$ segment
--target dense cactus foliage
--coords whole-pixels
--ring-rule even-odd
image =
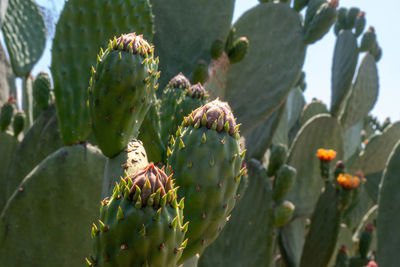
[[[46,31],[40,10],[33,0],[0,1],[0,19],[9,60],[0,46],[0,266],[145,266],[276,266],[299,267],[397,266],[399,212],[400,122],[380,121],[370,114],[379,94],[378,62],[382,56],[376,29],[367,25],[367,15],[358,7],[345,8],[336,0],[261,1],[232,24],[235,0],[115,0],[70,0],[66,2],[57,25],[52,47],[51,74],[41,73],[34,79],[30,73],[43,51]],[[329,106],[315,98],[308,104],[303,94],[306,89],[306,75],[302,70],[308,47],[323,38],[332,28],[336,37],[332,60],[331,97]],[[22,91],[15,91],[14,76],[23,78]]]

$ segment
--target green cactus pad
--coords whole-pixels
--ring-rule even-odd
[[[343,245],[345,245],[348,255],[346,256],[351,256],[354,250],[355,245],[352,239],[353,234],[351,230],[347,228],[345,224],[341,224],[340,227],[339,234],[337,239],[336,246],[333,253],[329,263],[328,266],[341,267],[348,267],[348,265],[335,265],[336,260],[338,255],[341,250]]]
[[[361,133],[363,129],[364,124],[364,120],[360,120],[360,121],[351,127],[344,131],[344,154],[343,159],[345,162],[358,152],[361,146]]]
[[[333,149],[338,153],[336,158],[340,159],[343,154],[343,140],[341,128],[336,119],[324,114],[315,116],[311,119],[300,129],[289,150],[287,164],[293,167],[297,170],[297,178],[292,190],[288,194],[286,199],[291,200],[296,207],[295,214],[311,214],[318,199],[319,193],[323,185],[323,182],[320,176],[320,162],[316,155],[318,149],[321,148]]]
[[[301,217],[293,219],[293,221],[281,228],[279,239],[279,247],[282,254],[283,261],[284,261],[286,266],[292,267],[299,266],[303,247],[305,240],[304,234],[307,224],[306,219]]]
[[[23,93],[23,109],[26,114],[27,120],[26,126],[25,127],[25,131],[28,131],[29,127],[33,124],[33,103],[34,105],[33,98],[33,77],[34,76],[30,75],[29,76],[24,78],[22,82],[23,82],[23,89],[22,87]]]
[[[146,152],[142,142],[140,140],[132,139],[127,146],[118,156],[111,159],[109,158],[107,159],[104,173],[102,196],[104,198],[112,195],[113,186],[120,181],[120,177],[125,175],[125,173],[128,175],[133,175],[140,169],[148,165],[148,161]]]
[[[291,129],[296,125],[301,116],[302,111],[304,108],[306,102],[305,101],[304,96],[300,88],[298,87],[297,87],[292,89],[287,98],[286,102],[286,106],[288,121],[288,128]]]
[[[187,239],[184,243],[184,237],[188,225],[183,225],[183,218],[182,211],[184,207],[183,201],[178,202],[176,189],[171,180],[172,176],[169,177],[152,163],[142,168],[134,175],[128,175],[121,179],[120,183],[115,186],[112,195],[101,202],[100,213],[100,220],[93,224],[91,236],[94,242],[94,254],[86,260],[92,263],[88,266],[108,266],[112,267],[139,266],[158,266],[175,267],[180,256],[187,243]]]
[[[332,1],[324,3],[320,6],[315,14],[312,18],[310,22],[305,25],[304,30],[305,28],[304,37],[304,41],[306,44],[310,44],[314,43],[322,38],[329,30],[336,20],[337,14],[336,7],[337,9],[338,1],[336,0],[332,0]]]
[[[191,82],[194,83],[199,83],[204,84],[208,77],[208,64],[205,60],[201,59],[196,63],[196,64],[194,67]]]
[[[345,98],[348,93],[350,89],[352,80],[354,75],[357,63],[358,55],[358,49],[356,37],[354,35],[350,30],[344,30],[339,33],[336,41],[333,59],[332,68],[331,96],[330,112],[335,116],[339,115],[340,110],[344,102]]]
[[[249,178],[243,178],[248,180],[249,184],[244,195],[237,204],[231,215],[229,221],[216,241],[207,248],[200,258],[199,267],[208,266],[230,266],[234,267],[245,266],[271,266],[273,259],[274,242],[278,231],[274,228],[274,213],[272,195],[272,187],[261,163],[256,160],[252,159],[247,164]]]
[[[279,169],[274,180],[273,197],[274,201],[277,203],[281,202],[286,195],[292,188],[296,179],[297,171],[292,167],[285,164],[279,168]]]
[[[151,0],[153,12],[155,16],[155,31],[154,42],[156,49],[156,55],[160,57],[160,65],[159,67],[162,72],[162,76],[160,80],[160,85],[163,89],[170,79],[177,73],[181,72],[188,77],[192,77],[192,72],[197,62],[202,59],[209,63],[211,57],[210,52],[213,41],[218,38],[225,39],[229,32],[233,14],[235,0],[221,0],[217,1],[211,0],[171,0],[167,1],[163,0]]]
[[[33,85],[33,97],[35,101],[35,103],[39,106],[41,110],[43,110],[47,109],[51,102],[51,93],[50,95],[51,87],[51,83],[50,78],[48,74],[44,72],[42,72],[38,74],[38,75],[35,79]]]
[[[325,186],[325,190],[320,196],[313,214],[311,218],[311,223],[304,245],[300,263],[300,267],[317,266],[327,266],[330,260],[336,246],[336,242],[338,238],[340,228],[341,216],[341,212],[339,209],[339,192],[335,187],[334,183],[328,182]]]
[[[281,227],[285,225],[292,219],[295,208],[295,206],[289,201],[284,201],[276,207],[275,210],[274,225],[277,227]]]
[[[362,60],[359,68],[356,80],[350,92],[350,95],[346,102],[346,105],[340,117],[341,123],[345,129],[349,128],[368,115],[369,111],[373,108],[377,100],[379,89],[379,81],[377,68],[376,63],[374,58],[371,54],[367,53]]]
[[[0,105],[1,105],[7,101],[9,97],[10,93],[16,94],[15,81],[14,75],[9,61],[2,45],[0,45],[0,99]]]
[[[44,160],[27,175],[8,201],[0,216],[0,266],[80,266],[90,251],[90,236],[88,232],[88,228],[98,214],[98,204],[100,199],[102,175],[105,162],[105,158],[98,149],[89,145],[79,145],[70,147],[62,147]],[[53,253],[48,253],[50,248]]]
[[[247,55],[240,63],[232,65],[228,75],[228,81],[226,95],[227,99],[238,118],[238,122],[243,124],[242,130],[244,134],[263,121],[283,103],[294,83],[298,80],[304,60],[305,48],[302,38],[302,28],[298,13],[284,3],[264,3],[253,8],[245,13],[235,24],[237,36],[247,36],[250,46]]]
[[[245,137],[246,141],[246,145],[248,158],[253,158],[261,160],[265,153],[267,149],[271,144],[275,133],[278,128],[279,123],[285,112],[285,105],[281,105],[283,106],[277,110],[271,115],[268,118],[268,119],[248,132]]]
[[[144,118],[150,107],[155,99],[155,91],[159,74],[157,71],[158,60],[154,59],[153,53],[154,49],[142,36],[138,36],[134,33],[120,35],[119,39],[110,40],[108,48],[104,52],[101,50],[98,56],[98,61],[96,67],[92,69],[92,76],[89,83],[89,107],[92,124],[93,134],[99,147],[105,156],[112,158],[118,155],[125,147],[132,137],[137,137],[139,129]]]
[[[96,63],[96,56],[101,46],[105,47],[109,39],[124,33],[135,31],[139,34],[143,34],[146,39],[151,41],[153,29],[151,9],[148,0],[117,0],[111,4],[109,0],[91,0],[83,2],[79,0],[71,0],[66,3],[57,25],[52,48],[52,57],[51,70],[53,79],[57,110],[60,126],[60,130],[64,144],[69,145],[85,141],[90,132],[89,115],[88,109],[86,104],[88,83],[90,78],[90,67]]]
[[[15,75],[22,78],[27,76],[41,56],[45,47],[46,37],[46,30],[44,20],[39,8],[33,0],[9,0],[8,6],[4,22],[2,26],[2,30],[13,70]]]
[[[364,175],[367,175],[381,171],[385,168],[386,163],[387,159],[396,143],[400,138],[400,122],[397,122],[387,127],[382,133],[377,135],[374,139],[369,141],[364,151],[360,155],[351,167],[350,170],[354,172],[360,169],[363,171]]]
[[[6,188],[6,198],[10,197],[25,176],[38,164],[46,157],[61,147],[62,143],[59,136],[59,132],[57,122],[54,105],[42,113],[31,127],[18,147],[12,161],[8,175],[8,180]],[[43,138],[43,134],[48,136],[51,138]],[[53,123],[49,123],[53,117]],[[49,125],[49,127],[45,126]]]
[[[186,117],[182,128],[178,129],[173,146],[169,154],[168,164],[172,169],[177,184],[181,189],[181,196],[185,197],[185,202],[190,209],[185,210],[185,218],[191,223],[187,235],[189,242],[180,261],[183,262],[197,253],[201,254],[204,249],[214,241],[222,230],[230,213],[236,202],[235,197],[241,176],[245,171],[241,168],[244,155],[239,146],[239,133],[231,110],[228,104],[217,99],[193,111],[190,116]]]
[[[399,175],[400,171],[400,142],[397,142],[397,144],[394,148],[389,158],[383,175],[378,201],[377,228],[377,234],[378,238],[377,243],[377,263],[381,266],[398,266],[398,259],[397,255],[400,244],[400,239],[392,237],[398,236],[398,227],[400,223],[400,207],[398,204],[400,201],[399,189],[400,185]]]
[[[328,114],[329,112],[325,104],[322,102],[318,100],[313,100],[313,101],[305,106],[302,112],[301,117],[301,125],[303,125],[310,119],[316,115],[321,114]]]
[[[1,164],[0,173],[0,210],[2,210],[5,204],[7,199],[6,190],[8,181],[7,176],[10,167],[13,162],[14,154],[19,143],[19,141],[11,135],[7,133],[0,132],[0,160]]]

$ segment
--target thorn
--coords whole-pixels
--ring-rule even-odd
[[[213,167],[215,163],[214,158],[212,155],[211,158],[209,162],[210,167]]]
[[[206,218],[206,214],[203,212],[201,216],[203,220],[204,219]]]
[[[179,149],[181,150],[185,148],[185,145],[182,139],[180,139]]]
[[[99,222],[100,231],[103,233],[108,231],[109,227],[106,225],[100,220],[98,220]]]
[[[189,160],[188,159],[187,167],[190,168],[192,167],[192,162]]]
[[[206,142],[206,137],[205,133],[203,133],[202,140],[201,139],[201,144],[205,144]]]
[[[172,153],[169,146],[167,148],[167,157],[170,157]]]
[[[175,229],[177,227],[178,217],[177,215],[172,221],[170,224],[170,228]]]
[[[180,201],[178,205],[181,210],[185,209],[184,208],[184,196]]]
[[[196,188],[195,188],[197,192],[199,192],[201,188],[200,187],[199,185],[196,185]]]
[[[143,238],[146,234],[146,229],[144,224],[142,224],[142,228],[139,233]]]
[[[188,238],[187,238],[181,243],[181,247],[183,248],[186,248],[188,242]],[[185,225],[189,223],[187,221],[187,223]]]
[[[181,127],[178,127],[177,131],[176,132],[176,137],[180,137],[182,135],[181,131]]]
[[[160,221],[161,214],[162,208],[159,208],[157,211],[156,215],[153,219],[158,222],[159,221]]]
[[[207,117],[205,113],[204,113],[202,118],[201,121],[201,126],[206,126],[207,124]]]
[[[200,127],[200,120],[199,120],[194,124],[194,128],[197,129]]]
[[[118,208],[117,217],[117,221],[122,220],[124,219],[124,215],[122,210],[120,206]]]
[[[128,248],[129,247],[125,244],[122,244],[120,248],[122,249],[120,250],[127,250]]]
[[[159,248],[162,252],[165,248],[165,244],[163,242],[159,247]]]

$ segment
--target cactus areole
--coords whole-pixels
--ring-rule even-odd
[[[131,137],[137,137],[139,129],[143,120],[153,101],[159,75],[157,71],[158,59],[154,59],[153,52],[154,50],[142,36],[134,33],[122,35],[117,39],[110,40],[108,47],[105,52],[101,50],[98,56],[96,68],[92,68],[92,76],[90,80],[89,95],[89,105],[92,122],[93,133],[99,147],[107,157],[112,158],[118,155],[125,147],[128,143]]]

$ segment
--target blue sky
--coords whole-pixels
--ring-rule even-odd
[[[367,27],[374,26],[377,33],[378,41],[383,50],[383,57],[378,63],[378,68],[380,80],[380,90],[378,100],[372,112],[373,115],[378,117],[382,122],[387,116],[391,117],[392,121],[400,120],[400,70],[399,65],[400,61],[399,44],[400,28],[397,23],[398,15],[400,8],[400,1],[396,0],[387,0],[383,1],[369,0],[339,0],[339,6],[348,7],[356,6],[366,13],[367,23]],[[305,94],[308,103],[314,97],[320,99],[329,105],[330,99],[330,90],[331,68],[332,59],[335,41],[335,36],[331,30],[321,41],[308,47],[304,68],[306,75],[307,88]],[[242,13],[258,4],[258,0],[236,0],[236,5],[234,15],[234,21],[238,19]],[[49,48],[48,46],[42,58],[33,71],[34,75],[43,70],[47,70],[50,63],[50,57]],[[56,9],[60,10],[64,0],[36,0],[40,4],[45,4],[51,2]]]

